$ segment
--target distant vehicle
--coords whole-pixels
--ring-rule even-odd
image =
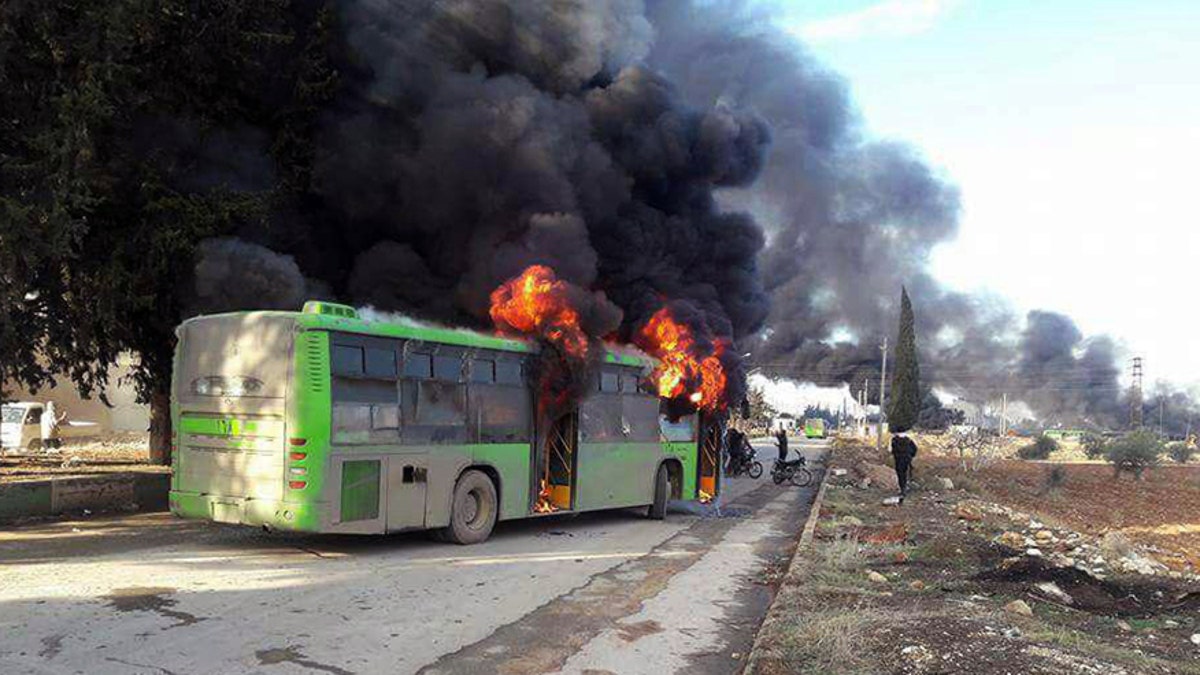
[[[805,420],[805,424],[804,431],[806,438],[812,439],[817,438],[826,438],[826,429],[825,420],[821,418],[810,418]]]
[[[446,540],[466,544],[486,540],[496,521],[612,508],[647,507],[650,518],[664,518],[668,499],[706,501],[718,495],[719,430],[695,413],[671,420],[643,377],[655,364],[643,354],[606,352],[588,394],[552,420],[535,420],[543,394],[530,374],[539,348],[533,342],[404,322],[363,320],[351,306],[309,301],[302,311],[241,312],[191,318],[178,327],[172,390],[174,444],[170,510],[178,516],[291,531],[373,534],[435,528]]]
[[[1086,434],[1085,430],[1079,429],[1047,429],[1042,433],[1047,437],[1059,441],[1081,441]]]
[[[101,426],[94,422],[63,419],[57,427],[54,437],[43,443],[41,424],[45,404],[38,402],[15,402],[4,404],[0,413],[0,447],[7,449],[39,450],[44,445],[53,448],[62,447],[64,440],[90,437],[98,435]]]

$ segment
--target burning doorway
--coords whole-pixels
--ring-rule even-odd
[[[721,421],[707,415],[701,415],[701,422],[702,430],[699,443],[697,463],[697,499],[702,502],[709,502],[714,498],[719,489],[719,479],[722,451],[723,425]]]
[[[579,423],[578,411],[572,411],[560,416],[541,434],[537,461],[538,471],[538,495],[533,510],[541,514],[572,509],[575,494]]]

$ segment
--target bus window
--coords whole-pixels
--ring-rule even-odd
[[[334,375],[361,375],[364,371],[363,347],[333,344],[332,349],[332,359],[331,368]]]
[[[659,425],[663,439],[674,442],[693,442],[696,440],[695,420],[695,415],[690,415],[684,416],[675,421],[671,421],[665,414],[659,414]]]
[[[624,423],[630,428],[629,441],[654,442],[659,441],[659,433],[658,418],[659,402],[657,398],[645,396],[631,395],[621,396]]]
[[[470,382],[475,383],[492,383],[495,379],[495,362],[491,360],[479,359],[472,359],[470,363]]]
[[[452,382],[456,382],[460,381],[462,374],[462,359],[458,356],[447,356],[439,355],[433,357],[433,375],[434,379]]]
[[[394,379],[397,374],[396,360],[394,350],[374,347],[367,347],[365,355],[366,374],[370,377],[389,378]]]
[[[600,391],[606,393],[614,393],[618,392],[618,374],[611,372],[602,372],[600,378]]]
[[[407,444],[427,444],[460,443],[467,441],[465,388],[463,384],[426,380],[402,382],[402,443]]]
[[[514,392],[511,388],[488,385],[472,385],[469,390],[470,400],[471,438],[483,443],[528,443],[530,436],[530,399],[526,392]]]
[[[522,385],[521,366],[520,362],[514,361],[497,361],[495,364],[497,384],[506,385]]]
[[[405,355],[403,374],[406,377],[423,378],[430,378],[432,375],[432,360],[429,354],[410,353]]]
[[[625,373],[620,376],[620,391],[625,394],[634,394],[639,393],[639,378],[636,374],[630,373]]]
[[[588,442],[614,442],[627,440],[628,428],[623,419],[620,396],[594,395],[581,402],[579,410],[581,440]]]
[[[395,382],[334,377],[333,381],[332,398],[332,438],[334,443],[358,443],[396,441],[399,431],[399,417],[397,391]]]

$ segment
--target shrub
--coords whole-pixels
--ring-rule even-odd
[[[1027,460],[1041,460],[1048,459],[1053,452],[1058,449],[1058,443],[1053,439],[1044,435],[1039,437],[1032,443],[1018,450],[1018,457]]]
[[[1046,473],[1044,481],[1044,492],[1054,492],[1066,483],[1067,475],[1066,468],[1060,465],[1055,465]]]
[[[1176,462],[1182,464],[1189,462],[1196,451],[1197,450],[1186,442],[1177,442],[1166,445],[1166,450],[1169,457]]]
[[[1104,438],[1097,434],[1086,434],[1082,441],[1083,450],[1088,459],[1096,460],[1104,457],[1106,450],[1106,443]]]
[[[1108,460],[1113,466],[1117,475],[1123,472],[1133,473],[1139,480],[1146,469],[1158,464],[1164,449],[1162,440],[1153,432],[1146,430],[1139,430],[1130,433],[1110,443],[1106,455]]]

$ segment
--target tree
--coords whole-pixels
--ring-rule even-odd
[[[317,103],[331,95],[333,76],[324,52],[332,16],[317,4],[256,0],[196,3],[179,0],[119,0],[46,3],[17,0],[0,5],[0,189],[0,383],[14,381],[35,390],[66,376],[85,394],[104,398],[109,368],[124,351],[137,356],[133,377],[141,402],[151,404],[151,457],[169,461],[169,392],[174,334],[188,300],[194,248],[206,237],[267,225],[271,202],[305,178],[305,138],[317,128]]]
[[[1033,443],[1025,446],[1018,450],[1018,456],[1020,459],[1033,460],[1044,460],[1049,458],[1058,448],[1058,443],[1051,437],[1043,435],[1037,438]]]
[[[1158,464],[1160,460],[1164,449],[1162,440],[1152,431],[1143,429],[1131,432],[1114,441],[1109,443],[1106,455],[1109,462],[1113,465],[1116,475],[1125,472],[1133,473],[1139,480],[1146,469]]]
[[[888,421],[890,429],[895,432],[903,432],[909,430],[917,423],[920,409],[919,374],[915,336],[914,315],[906,289],[902,288],[900,321],[894,354],[894,366],[891,385],[891,396],[888,406]]]
[[[1196,451],[1196,448],[1185,441],[1179,441],[1167,445],[1166,450],[1169,457],[1174,461],[1181,464],[1185,464],[1189,462]]]
[[[750,387],[746,396],[747,420],[753,428],[764,428],[768,427],[776,412],[766,400],[764,393],[760,388]]]
[[[1105,456],[1107,444],[1103,436],[1095,433],[1087,433],[1082,440],[1082,444],[1084,452],[1088,459],[1096,460]]]

